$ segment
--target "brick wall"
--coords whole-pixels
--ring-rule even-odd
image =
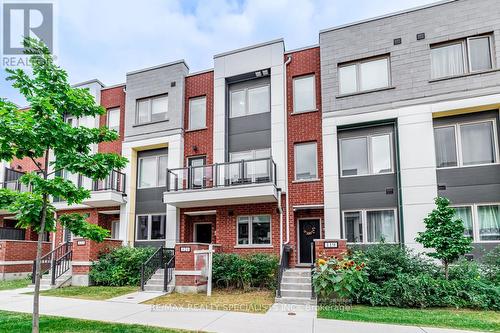
[[[73,241],[73,274],[87,274],[90,270],[90,266],[89,262],[96,261],[101,254],[109,252],[111,249],[119,247],[122,245],[122,241],[116,240],[107,239],[100,243],[93,241],[81,238],[75,238]],[[78,266],[78,262],[84,263]]]
[[[347,240],[329,239],[315,240],[315,250],[316,258],[327,258],[335,256],[340,257],[347,252]],[[325,247],[325,243],[337,243],[338,247],[336,248],[329,248]]]
[[[0,261],[33,261],[36,257],[37,242],[33,241],[16,241],[2,240],[0,243]],[[9,273],[32,272],[32,264],[17,264],[15,265],[0,265],[0,273]],[[51,242],[44,242],[42,245],[42,253],[43,255],[51,251]]]
[[[124,93],[125,84],[120,86],[114,87],[107,89],[106,88],[101,91],[101,104],[106,110],[114,108],[120,108],[120,131],[119,129],[120,138],[112,142],[108,142],[100,143],[98,147],[99,152],[110,152],[115,153],[121,155],[123,136],[124,136],[125,118],[125,91]],[[102,127],[107,126],[107,113],[100,116],[100,126]]]
[[[213,81],[214,83],[213,71],[210,72],[208,72],[186,77],[185,82],[186,86],[185,97],[185,104],[184,127],[186,130],[184,134],[184,163],[186,163],[186,159],[191,156],[196,156],[205,155],[207,160],[207,164],[213,164],[213,98],[214,92]],[[190,131],[188,126],[189,122],[189,99],[195,97],[200,97],[202,96],[206,96],[206,129]],[[196,146],[197,150],[192,149]]]

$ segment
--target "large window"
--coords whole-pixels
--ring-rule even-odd
[[[270,86],[267,85],[262,86],[231,91],[230,96],[230,117],[232,118],[268,112],[270,112]]]
[[[293,105],[295,113],[305,112],[309,111],[316,110],[315,78],[314,74],[308,76],[298,77],[293,79]]]
[[[391,134],[376,134],[378,135],[350,138],[346,138],[340,139],[341,173],[342,177],[349,176],[370,175],[388,173],[393,172],[392,159],[392,145]]]
[[[204,96],[202,97],[198,97],[189,99],[189,129],[192,130],[197,129],[201,129],[206,127],[206,97]]]
[[[492,69],[491,42],[491,35],[472,37],[434,46],[431,46],[431,78],[437,78],[450,77],[472,72],[487,70]]]
[[[114,130],[118,132],[119,132],[120,126],[120,109],[118,108],[112,108],[114,109],[109,109],[107,112],[107,125],[110,130]]]
[[[136,114],[136,123],[141,124],[165,120],[167,119],[168,107],[168,95],[162,95],[149,98],[141,99],[137,101]]]
[[[461,123],[436,127],[434,130],[437,168],[490,164],[498,161],[498,143],[495,120],[488,120],[479,122],[467,123]]]
[[[237,245],[271,245],[271,219],[269,215],[257,215],[253,216],[239,216],[237,220]]]
[[[374,243],[383,241],[389,243],[393,243],[397,242],[396,211],[395,209],[385,209],[383,210],[367,210],[347,211],[343,212],[345,238],[351,243]]]
[[[390,87],[390,81],[389,56],[384,56],[378,58],[363,60],[346,64],[340,64],[338,68],[339,82],[339,91],[341,95]]]
[[[147,188],[165,186],[166,182],[166,172],[167,168],[168,156],[166,155],[162,155],[158,156],[146,157],[139,158],[139,175],[138,180],[139,184],[139,188]]]
[[[229,178],[232,183],[244,181],[259,182],[269,181],[271,174],[271,167],[269,158],[271,155],[270,149],[260,149],[256,150],[235,152],[230,153],[230,162],[245,161],[243,170],[244,174],[242,174],[241,164],[233,163],[229,165]]]
[[[166,214],[159,214],[153,215],[138,215],[136,223],[136,240],[140,241],[157,240],[164,240],[166,237]]]
[[[459,218],[463,221],[465,229],[465,235],[472,238],[476,242],[500,241],[500,204],[474,204],[470,205],[466,205],[455,207],[455,217]]]
[[[295,180],[305,180],[316,179],[318,178],[317,161],[317,144],[314,142],[310,143],[305,143],[295,144],[295,152],[294,156],[295,166]]]

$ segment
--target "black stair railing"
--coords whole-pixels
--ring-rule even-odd
[[[164,292],[168,291],[168,287],[172,280],[175,266],[175,250],[172,251],[174,251],[170,259],[166,262],[164,272]]]
[[[156,250],[141,266],[141,290],[144,291],[144,287],[147,282],[159,268],[166,267],[166,264],[168,264],[174,256],[176,250],[172,248],[166,248],[162,246]],[[165,277],[167,274],[167,269],[165,272]],[[172,261],[171,265],[176,262]]]
[[[276,293],[277,297],[281,297],[281,284],[283,275],[286,269],[289,268],[289,261],[290,253],[291,249],[289,245],[283,245],[283,247],[280,262],[277,279],[277,289]]]
[[[42,275],[47,273],[47,272],[51,271],[51,285],[55,285],[56,279],[60,277],[71,268],[72,252],[72,242],[67,242],[62,244],[50,252],[40,258],[41,266],[40,270]],[[36,271],[36,260],[33,261],[32,278],[32,283],[35,283]]]

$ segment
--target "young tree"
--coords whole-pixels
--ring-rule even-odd
[[[55,209],[51,202],[51,197],[61,197],[70,205],[80,203],[91,195],[88,190],[76,186],[71,181],[55,176],[56,172],[65,170],[97,180],[106,178],[113,170],[123,168],[127,160],[115,154],[93,153],[90,145],[118,139],[118,134],[106,128],[73,127],[65,122],[64,117],[69,114],[76,117],[99,116],[106,111],[97,105],[88,90],[73,88],[68,82],[67,73],[55,64],[48,48],[39,40],[27,38],[23,42],[32,66],[31,75],[20,69],[14,70],[8,69],[8,78],[26,99],[29,104],[29,109],[19,110],[14,104],[0,98],[0,160],[27,159],[33,162],[37,172],[27,173],[20,178],[20,182],[30,188],[29,192],[19,192],[0,188],[0,207],[15,214],[18,227],[32,229],[38,233],[35,286],[34,295],[32,332],[39,332],[39,296],[41,273],[42,240],[44,232],[55,231],[57,222],[76,235],[100,242],[110,233],[99,226],[88,223],[81,214],[66,214],[56,217]]]
[[[465,227],[463,221],[459,218],[455,217],[454,209],[449,206],[450,202],[447,198],[441,197],[436,197],[435,202],[437,207],[424,219],[424,223],[427,229],[423,232],[419,232],[416,241],[422,244],[426,248],[435,250],[426,254],[430,256],[441,260],[443,264],[445,272],[445,278],[448,279],[449,264],[453,262],[463,255],[471,251],[471,238],[464,236]]]

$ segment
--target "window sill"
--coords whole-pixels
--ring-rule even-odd
[[[480,71],[473,72],[461,74],[460,75],[450,76],[439,78],[432,79],[427,82],[431,83],[439,82],[443,81],[455,79],[467,77],[484,74],[492,73],[500,71],[500,68],[495,68],[497,69],[492,69]]]
[[[312,183],[321,181],[321,179],[319,178],[315,178],[313,179],[296,180],[293,180],[292,182],[293,184],[308,183]]]
[[[494,163],[477,164],[471,165],[462,165],[458,166],[442,167],[436,167],[437,170],[442,170],[459,169],[472,168],[477,167],[494,166],[498,166],[500,165],[499,161]]]
[[[165,239],[155,239],[141,240],[135,239],[136,242],[165,242]]]
[[[320,111],[318,110],[320,109],[313,109],[311,110],[302,111],[298,112],[294,111],[289,115],[298,115],[311,113]]]
[[[377,92],[385,91],[394,89],[397,87],[392,86],[391,87],[387,87],[369,90],[352,93],[346,94],[340,94],[335,97],[339,99],[343,98],[355,96],[372,93]]]
[[[138,127],[150,125],[159,123],[168,122],[169,120],[170,119],[166,119],[164,120],[160,120],[152,122],[137,124],[132,125],[133,128]]]
[[[244,249],[261,248],[273,248],[273,245],[237,245],[233,247],[236,249]]]
[[[207,127],[201,127],[203,128],[189,129],[185,130],[185,133],[195,132],[200,131],[206,130],[209,128]]]
[[[347,176],[341,175],[338,177],[342,178],[346,178],[363,177],[378,176],[394,174],[394,172],[392,171],[390,172],[378,173],[374,174],[370,174],[354,175],[345,175]]]

